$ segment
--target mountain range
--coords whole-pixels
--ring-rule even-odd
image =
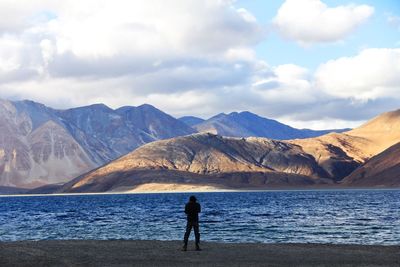
[[[359,127],[343,133],[330,133],[319,137],[281,141],[258,137],[238,138],[221,136],[209,133],[202,133],[153,142],[142,146],[128,154],[112,162],[79,177],[64,185],[58,192],[92,192],[133,191],[145,184],[160,184],[164,189],[166,185],[189,184],[224,189],[253,189],[307,187],[355,186],[380,187],[400,186],[399,172],[400,164],[398,157],[400,137],[400,110],[392,112],[384,113]]]
[[[116,109],[112,109],[103,104],[98,104],[62,110],[54,109],[32,101],[16,101],[0,100],[0,186],[11,186],[31,188],[48,184],[64,182],[118,158],[130,152],[141,145],[158,140],[197,133],[204,122],[212,124],[217,116],[205,121],[199,118],[189,116],[177,119],[150,105],[145,104],[137,107],[127,106]],[[275,121],[269,120],[247,112],[227,115],[238,122],[233,126],[227,118],[225,127],[221,121],[219,125],[233,132],[237,132],[236,136],[248,136],[251,132],[255,136],[264,136],[272,132],[277,139],[286,139],[290,137],[304,138],[310,130],[298,130]],[[250,127],[252,132],[242,130],[243,127]],[[252,125],[255,121],[258,125]]]
[[[247,112],[220,114],[205,120],[191,116],[177,119],[150,105],[128,106],[115,109],[99,104],[62,110],[54,109],[32,101],[16,101],[0,100],[0,189],[9,192],[22,192],[26,188],[37,188],[35,192],[99,192],[132,190],[148,185],[156,188],[160,185],[188,185],[222,188],[256,188],[343,185],[348,186],[362,186],[365,177],[370,177],[367,186],[384,186],[391,179],[390,187],[397,183],[396,178],[387,179],[379,184],[370,167],[378,159],[382,161],[380,173],[386,173],[385,165],[397,170],[396,161],[387,162],[394,152],[389,148],[400,141],[400,111],[384,113],[361,126],[352,130],[336,130],[316,131],[296,128]]]

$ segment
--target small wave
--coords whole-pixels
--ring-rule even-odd
[[[216,223],[223,222],[221,220],[201,220],[200,223]]]
[[[56,215],[56,219],[62,219],[68,218],[72,217],[69,215],[63,214],[61,215]]]
[[[249,215],[256,217],[269,217],[273,215],[269,213],[268,213],[250,213]]]

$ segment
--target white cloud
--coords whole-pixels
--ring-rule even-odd
[[[280,8],[276,16],[272,22],[280,34],[289,39],[294,40],[303,45],[309,45],[314,43],[333,42],[341,41],[369,18],[374,13],[374,8],[367,5],[350,5],[333,7],[329,7],[320,0],[286,0]]]
[[[24,30],[28,26],[35,20],[39,19],[39,12],[43,7],[44,1],[36,1],[22,0],[18,1],[10,0],[2,0],[0,3],[0,34],[7,33],[12,33]]]
[[[10,37],[6,36],[5,38],[0,39],[0,71],[4,73],[9,72],[16,70],[18,70],[21,66],[20,62],[21,60],[20,56],[21,56],[19,52],[23,46],[23,43],[21,42],[17,39]]]
[[[15,4],[8,0],[0,2],[0,14],[8,15],[0,18],[0,97],[9,96],[27,98],[59,105],[64,97],[66,103],[72,102],[88,104],[92,99],[93,92],[106,95],[111,90],[124,90],[126,95],[133,96],[137,99],[156,94],[167,94],[199,90],[206,90],[246,83],[260,64],[251,46],[264,37],[264,29],[258,23],[253,15],[245,9],[234,7],[233,1],[223,0],[218,1],[178,0],[165,1],[161,0],[140,1],[136,0],[92,0],[80,1],[68,0],[56,3],[49,0],[22,0]],[[109,88],[97,89],[98,84],[115,85]],[[63,90],[69,91],[60,93],[52,93]],[[81,89],[71,89],[80,85]],[[81,101],[86,97],[87,103]]]
[[[31,55],[32,63],[38,71],[37,75],[45,73],[58,77],[84,76],[101,78],[105,77],[140,74],[158,71],[166,66],[182,64],[188,66],[187,62],[200,62],[204,65],[208,64],[211,69],[216,65],[220,66],[222,61],[228,61],[232,64],[242,61],[256,61],[250,47],[264,37],[264,30],[257,22],[254,16],[245,9],[233,7],[232,1],[173,0],[169,1],[153,0],[144,2],[137,0],[117,0],[113,1],[99,0],[74,1],[70,0],[59,2],[41,0],[31,1],[20,0],[16,5],[7,0],[0,2],[0,14],[8,12],[5,18],[0,16],[0,45],[13,40],[13,55],[1,58],[4,68],[13,66],[16,72],[14,76],[18,76],[18,66],[26,66],[26,59],[20,56],[25,53]],[[6,34],[1,34],[2,28]],[[14,18],[9,21],[8,16]],[[14,57],[11,62],[9,57]],[[9,44],[7,50],[11,49]]]
[[[215,54],[233,47],[245,46],[257,42],[262,34],[262,30],[253,16],[245,10],[234,8],[229,1],[201,1],[193,0],[189,1],[179,0],[166,1],[154,0],[145,2],[137,0],[128,1],[124,0],[109,1],[105,0],[86,0],[83,5],[80,1],[71,1],[54,11],[57,15],[57,19],[52,22],[49,29],[54,36],[59,54],[70,52],[79,57],[109,57],[118,55],[135,54],[163,57],[174,56],[178,54],[207,53]]]
[[[14,80],[23,80],[30,79],[36,75],[37,75],[41,62],[41,56],[37,53],[41,51],[33,44],[30,41],[23,38],[18,38],[12,35],[4,34],[0,39],[0,84],[6,82]]]
[[[316,72],[316,86],[320,88],[330,95],[342,98],[349,98],[360,101],[364,101],[373,100],[386,97],[400,99],[400,49],[366,49],[362,51],[357,55],[353,57],[344,57],[334,60],[329,61],[318,68]]]
[[[316,97],[318,96],[318,90],[312,87],[311,82],[311,77],[309,71],[305,68],[292,64],[285,64],[272,68],[273,75],[264,79],[259,80],[253,84],[255,91],[270,104],[278,103],[286,106],[291,104],[300,105],[309,104],[317,101]]]

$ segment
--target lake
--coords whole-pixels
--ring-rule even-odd
[[[224,242],[305,243],[366,244],[400,245],[400,190],[327,190],[313,191],[304,191],[224,192],[194,193],[203,207],[200,217],[201,240]],[[179,240],[183,238],[185,223],[184,205],[192,193],[168,193],[164,194],[130,194],[96,195],[44,196],[13,196],[0,198],[0,241],[59,239],[130,239]]]

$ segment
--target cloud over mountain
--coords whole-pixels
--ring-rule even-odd
[[[237,1],[224,0],[214,1],[209,0],[135,1],[118,0],[114,1],[79,1],[22,0],[15,3],[7,0],[0,3],[0,97],[14,100],[31,99],[59,108],[88,105],[101,102],[113,107],[150,103],[175,116],[195,115],[206,118],[217,113],[248,110],[267,117],[273,117],[302,128],[311,127],[319,128],[354,127],[361,121],[386,110],[397,108],[397,101],[392,95],[399,81],[392,75],[397,72],[396,53],[394,49],[365,50],[358,55],[353,50],[344,56],[335,54],[330,61],[322,60],[317,70],[294,60],[273,65],[261,56],[258,46],[262,42],[274,42],[268,35],[268,23],[262,22]],[[329,7],[320,1],[299,1],[285,1],[275,17],[275,24],[282,33],[289,33],[289,39],[304,43],[335,42],[355,33],[355,29],[369,18],[375,10],[367,5],[348,5]],[[351,67],[347,72],[340,66],[348,62]],[[301,4],[294,14],[289,11]],[[380,76],[373,80],[370,72]],[[274,53],[285,53],[284,49]],[[289,15],[293,20],[286,20]]]
[[[265,30],[247,10],[233,6],[233,1],[130,1],[118,0],[113,2],[107,1],[64,1],[56,5],[50,1],[23,1],[12,8],[10,3],[1,3],[2,9],[14,15],[12,20],[0,19],[0,90],[3,97],[12,98],[31,98],[61,107],[86,104],[109,99],[108,91],[114,91],[111,105],[119,106],[126,103],[126,99],[137,99],[138,104],[146,102],[139,99],[150,99],[157,101],[172,94],[179,99],[187,95],[199,95],[205,90],[246,84],[262,65],[255,57],[251,47],[264,37]]]

